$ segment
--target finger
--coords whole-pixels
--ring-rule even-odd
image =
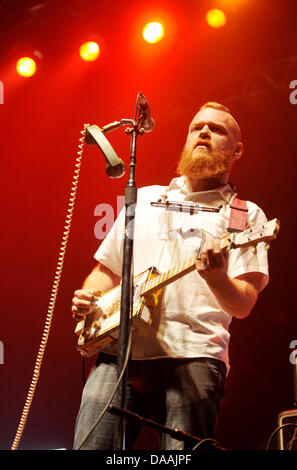
[[[86,316],[81,314],[75,313],[73,313],[72,316],[74,320],[79,321],[85,320]]]
[[[216,238],[214,245],[214,252],[217,257],[217,260],[220,267],[221,267],[225,264],[226,260],[228,263],[228,252],[222,249],[221,246],[221,240],[217,239]]]
[[[201,273],[207,271],[208,269],[208,258],[206,253],[202,253],[202,254],[199,260],[198,258],[196,262],[196,267],[198,271],[199,272]]]
[[[73,318],[79,320],[85,320],[86,318],[87,317],[95,312],[95,310],[94,306],[91,306],[87,308],[80,308],[73,305],[71,309]]]
[[[80,298],[74,297],[72,300],[72,305],[73,305],[81,309],[88,309],[95,304],[95,300],[89,299],[91,300],[84,300]]]
[[[208,258],[208,264],[210,269],[214,269],[223,267],[224,265],[224,259],[222,251],[216,252],[212,250],[210,250],[207,252]]]
[[[74,293],[75,297],[82,299],[88,300],[92,300],[95,299],[101,295],[101,293],[99,290],[91,289],[79,289],[81,290],[76,290]]]
[[[85,315],[91,312],[93,308],[92,306],[80,308],[80,307],[73,305],[72,304],[71,311],[73,312],[77,312],[77,313]]]
[[[209,238],[205,241],[203,246],[202,253],[203,254],[207,253],[207,251],[213,249],[215,239],[211,237]]]
[[[75,320],[80,321],[85,319],[86,317],[86,313],[84,311],[80,311],[77,307],[73,306],[71,310],[72,310],[72,316]]]
[[[206,251],[205,249],[206,253],[207,256],[209,269],[214,269],[223,266],[224,262],[223,254],[221,248],[220,244],[220,240],[212,238],[207,240]]]
[[[94,308],[95,307],[91,305],[84,307],[80,307],[73,304],[70,311],[77,312],[85,314],[90,313]]]
[[[213,249],[214,253],[220,253],[222,251],[221,248],[221,243],[219,239],[214,239],[213,244]]]

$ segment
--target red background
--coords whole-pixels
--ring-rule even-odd
[[[118,1],[21,2],[14,1],[0,3],[0,79],[4,84],[4,104],[0,105],[1,126],[0,143],[2,169],[1,176],[2,207],[1,214],[1,340],[4,346],[4,364],[0,364],[0,449],[10,449],[26,398],[43,329],[61,241],[78,143],[84,123],[104,125],[116,120],[133,117],[137,93],[141,90],[148,99],[156,126],[156,130],[138,139],[136,183],[138,187],[153,184],[167,184],[175,174],[176,161],[184,144],[188,125],[198,107],[207,100],[217,100],[230,107],[242,128],[245,147],[244,157],[235,167],[232,179],[242,197],[253,201],[262,207],[269,219],[277,217],[281,222],[281,230],[269,253],[271,280],[250,316],[246,320],[232,322],[230,351],[232,368],[228,378],[218,431],[218,440],[228,449],[261,449],[275,427],[278,413],[293,407],[293,387],[292,366],[289,361],[290,342],[297,339],[295,298],[296,170],[297,140],[296,134],[297,106],[290,103],[290,82],[297,78],[296,60],[285,77],[287,58],[296,55],[296,4],[295,0],[205,1],[122,2]],[[116,205],[117,195],[123,195],[127,179],[111,180],[106,176],[103,157],[95,147],[85,147],[76,205],[52,327],[36,393],[19,449],[71,448],[75,418],[79,405],[82,385],[80,356],[75,349],[76,339],[70,309],[72,295],[94,265],[93,255],[100,241],[94,237],[95,207],[102,202]],[[28,54],[31,47],[44,55],[37,73],[31,80],[16,76],[14,65],[20,54]],[[153,17],[160,17],[164,22],[167,34],[162,42],[153,46],[143,42],[140,35],[142,25]],[[81,42],[97,37],[101,47],[100,59],[94,63],[83,63],[76,52]],[[225,6],[228,21],[225,28],[214,30],[205,25],[204,16],[209,7]],[[128,165],[130,142],[122,127],[107,138]],[[271,79],[272,68],[278,87],[263,78],[263,88],[254,77],[251,82],[258,92],[254,94],[243,88],[256,69]],[[152,449],[157,436],[145,429],[137,445],[141,448]],[[228,79],[237,86],[228,87]]]

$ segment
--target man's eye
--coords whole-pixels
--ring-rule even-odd
[[[225,129],[218,127],[214,126],[213,128],[212,126],[212,131],[222,134],[226,134],[226,133]]]

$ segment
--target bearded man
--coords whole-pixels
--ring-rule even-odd
[[[255,248],[235,248],[227,254],[221,250],[218,238],[227,233],[232,203],[236,196],[232,185],[228,183],[233,164],[243,153],[240,128],[228,109],[221,104],[210,102],[201,107],[190,124],[185,146],[178,164],[179,177],[173,179],[168,186],[152,186],[139,189],[135,220],[134,255],[134,275],[140,274],[153,265],[162,273],[181,263],[201,247],[195,270],[166,286],[159,297],[150,328],[137,333],[132,340],[131,358],[128,365],[127,408],[145,417],[153,417],[155,421],[172,429],[178,429],[201,439],[214,438],[221,400],[224,395],[224,384],[230,368],[228,351],[229,327],[233,317],[240,319],[247,317],[255,305],[259,293],[268,283],[267,252],[262,242]],[[117,362],[116,349],[112,347],[100,353],[86,383],[76,424],[74,449],[113,449],[114,419],[107,411],[91,433],[89,433],[110,396],[117,380]],[[81,289],[75,292],[72,304],[72,313],[76,321],[86,317],[92,311],[97,291],[103,293],[119,283],[122,269],[122,245],[124,221],[123,210],[109,233],[95,254],[98,263],[86,279]],[[194,213],[187,211],[176,212],[152,206],[150,202],[161,201],[191,204],[211,209]],[[167,433],[160,433],[160,448],[168,450],[191,449],[193,442],[176,440]],[[251,227],[267,220],[262,210],[253,203],[246,201],[247,223]],[[126,440],[128,449],[132,448],[139,430],[138,424],[128,424]]]

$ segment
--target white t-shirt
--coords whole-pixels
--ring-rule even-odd
[[[229,221],[230,209],[229,201],[232,197],[232,190],[229,184],[213,190],[191,193],[188,188],[185,177],[180,177],[172,180],[168,187],[160,186],[145,187],[138,190],[134,232],[134,276],[153,266],[164,273],[193,254],[199,247],[203,236],[219,237],[226,233]],[[228,330],[232,317],[221,309],[205,280],[195,270],[165,287],[150,329],[144,333],[136,336],[133,341],[132,359],[150,359],[166,357],[184,358],[197,357],[210,357],[224,361],[229,371],[228,343],[230,335]],[[231,249],[229,253],[228,272],[231,279],[248,272],[261,272],[268,277],[267,251],[263,242],[254,247]],[[95,259],[107,267],[121,277],[122,268],[124,221],[124,208],[110,231],[95,254]],[[168,201],[190,201],[206,207],[221,207],[220,212],[199,212],[192,215],[186,212],[174,212],[161,208],[151,206],[150,202],[157,202],[165,193]],[[255,203],[247,202],[249,227],[268,221],[263,212]]]

